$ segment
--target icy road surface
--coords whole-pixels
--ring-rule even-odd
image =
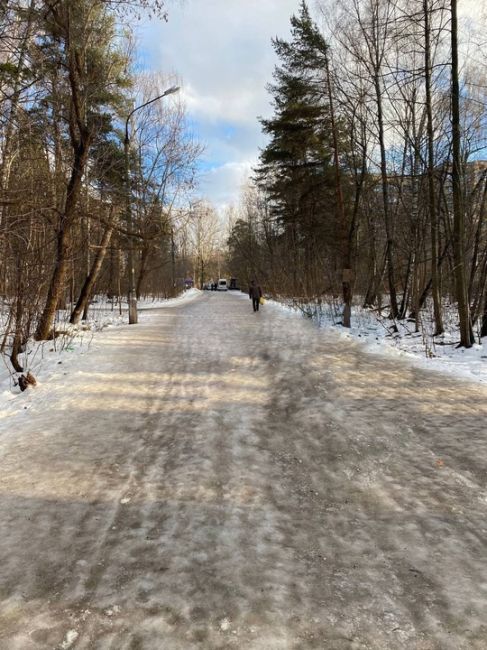
[[[192,303],[145,314],[140,325],[102,332],[94,349],[65,369],[26,396],[30,409],[7,418],[9,429],[1,439],[0,484],[0,650],[185,650],[193,648],[369,650],[470,650],[487,648],[487,388],[443,378],[392,360],[363,353],[357,345],[316,330],[312,324],[268,304],[256,315],[244,296],[206,293]]]

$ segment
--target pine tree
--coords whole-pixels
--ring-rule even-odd
[[[336,237],[332,130],[326,80],[327,58],[327,44],[312,19],[307,4],[303,1],[298,15],[291,18],[292,32],[290,42],[277,38],[273,40],[273,46],[281,62],[274,72],[275,83],[269,85],[275,111],[273,118],[261,120],[263,131],[270,136],[270,141],[261,153],[259,166],[257,170],[257,181],[267,191],[272,212],[282,229],[282,236],[291,252],[295,276],[298,272],[307,273],[307,262],[316,251],[317,241],[321,248]],[[298,282],[296,277],[293,289],[297,289]],[[305,268],[300,270],[300,260]]]

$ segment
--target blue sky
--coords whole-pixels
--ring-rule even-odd
[[[257,161],[259,148],[264,142],[257,116],[269,116],[272,111],[265,85],[271,81],[276,60],[270,39],[275,36],[289,36],[289,17],[298,11],[300,0],[174,0],[168,3],[169,19],[168,23],[155,21],[142,25],[138,31],[138,46],[143,58],[144,67],[168,75],[181,86],[181,96],[187,108],[188,120],[196,137],[206,147],[202,162],[200,192],[220,209],[237,201],[241,185]]]
[[[200,167],[201,171],[200,194],[221,209],[238,201],[240,189],[257,161],[260,147],[265,143],[257,116],[268,117],[272,112],[266,85],[272,81],[272,73],[277,60],[270,40],[273,36],[289,36],[291,14],[299,12],[300,0],[167,0],[169,22],[155,21],[142,24],[137,31],[139,51],[142,67],[168,76],[168,85],[181,85],[181,97],[186,105],[188,122],[196,138],[206,147]],[[480,8],[477,0],[461,0],[459,9],[463,24],[474,24],[478,22]],[[463,41],[468,50],[475,49],[467,36]],[[486,3],[481,2],[482,11],[486,11]]]

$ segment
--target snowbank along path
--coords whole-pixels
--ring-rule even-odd
[[[385,358],[364,354],[359,346],[316,330],[311,323],[268,305],[255,315],[246,297],[206,293],[190,304],[154,312],[139,325],[103,332],[93,350],[29,394],[29,410],[7,418],[9,430],[2,436],[0,468],[0,649],[5,650],[99,650],[278,649],[467,650],[487,649],[487,440],[485,387],[446,379]]]

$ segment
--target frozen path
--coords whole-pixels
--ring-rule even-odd
[[[189,649],[452,650],[487,649],[487,389],[447,379],[364,353],[355,345],[318,331],[308,322],[268,305],[254,316],[249,301],[239,296],[206,293],[191,304],[150,313],[142,324],[101,333],[99,349],[79,359],[67,376],[64,370],[29,396],[31,409],[9,419],[10,432],[0,440],[0,650],[185,650]]]

